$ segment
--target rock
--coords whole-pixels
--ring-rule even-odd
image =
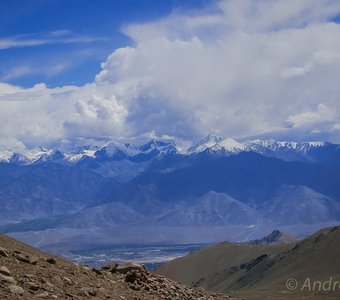
[[[0,280],[8,283],[16,284],[16,280],[12,277],[1,274],[0,275]]]
[[[11,285],[10,284],[9,289],[12,294],[20,295],[24,294],[24,290],[19,286],[15,285]]]
[[[9,257],[9,255],[8,251],[4,248],[0,247],[0,256],[7,257]]]
[[[35,265],[38,263],[38,258],[34,256],[31,256],[30,259],[30,264]]]
[[[0,269],[0,273],[6,276],[11,276],[11,272],[8,270],[9,269],[3,266],[1,266]]]
[[[115,271],[118,266],[119,265],[115,262],[111,262],[107,264],[103,267],[102,268],[103,270],[107,270],[111,272],[115,272]]]
[[[35,297],[40,298],[44,298],[49,297],[49,293],[46,291],[35,295]]]
[[[51,264],[56,264],[56,259],[52,258],[47,258],[46,261],[47,262]]]
[[[66,293],[65,295],[73,299],[75,296],[71,293]]]
[[[146,270],[145,266],[137,263],[131,262],[129,262],[117,267],[116,270],[118,272],[122,274],[125,274],[130,271],[135,271],[146,272]]]
[[[72,280],[67,277],[63,277],[63,279],[62,277],[63,281],[70,285],[72,285]]]
[[[23,276],[25,277],[32,280],[34,277],[35,279],[35,275],[28,273]]]
[[[92,271],[98,275],[103,275],[101,271],[99,269],[93,268],[92,267]]]
[[[96,289],[92,287],[84,287],[80,289],[84,294],[86,296],[96,296],[97,294]]]
[[[15,258],[20,261],[22,262],[29,263],[30,263],[30,259],[28,255],[23,256],[25,255],[18,253],[16,255],[15,253]]]
[[[31,282],[26,283],[28,284],[30,290],[35,291],[39,290],[40,288],[40,287],[37,283]]]
[[[58,286],[62,286],[63,284],[63,282],[60,276],[56,275],[52,277],[52,283]]]
[[[130,271],[126,274],[125,281],[129,283],[133,283],[139,279],[140,277],[139,273],[136,271]]]
[[[45,278],[41,278],[41,280],[42,284],[46,287],[51,287],[49,288],[54,287],[54,284],[53,284],[46,279]]]

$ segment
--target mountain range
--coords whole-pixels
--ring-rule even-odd
[[[325,164],[340,164],[340,150],[339,145],[326,142],[297,142],[269,140],[251,140],[239,142],[231,138],[224,139],[212,133],[201,140],[193,143],[188,141],[166,139],[160,140],[151,140],[144,143],[116,142],[103,142],[99,141],[89,144],[83,141],[64,141],[49,149],[42,147],[27,149],[20,151],[0,150],[0,162],[15,163],[21,165],[40,164],[46,162],[54,162],[82,166],[91,168],[109,177],[113,177],[116,173],[105,173],[103,169],[97,170],[102,165],[113,161],[117,162],[128,161],[135,163],[141,163],[151,161],[156,158],[163,158],[166,156],[176,156],[192,157],[198,154],[204,153],[213,155],[226,156],[238,154],[242,152],[253,152],[261,154],[268,157],[274,157],[289,161],[298,161]]]
[[[57,244],[78,247],[75,241],[97,245],[136,242],[136,237],[143,230],[145,243],[201,243],[225,240],[239,240],[256,239],[276,228],[281,228],[290,233],[305,236],[319,228],[340,223],[340,145],[323,142],[286,142],[270,140],[257,140],[238,142],[230,138],[226,139],[211,134],[196,143],[168,140],[153,140],[140,144],[110,142],[105,144],[95,143],[91,144],[62,142],[49,150],[41,147],[21,152],[0,151],[0,204],[2,208],[0,215],[0,230],[30,243],[48,248],[58,248]]]

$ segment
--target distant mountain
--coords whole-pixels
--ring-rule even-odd
[[[64,141],[49,150],[41,147],[16,153],[0,150],[0,203],[0,226],[8,225],[12,232],[26,227],[36,230],[54,229],[59,232],[74,228],[87,230],[93,227],[107,230],[121,226],[142,227],[146,230],[161,227],[172,233],[178,230],[191,229],[195,232],[208,228],[235,228],[230,232],[241,231],[240,238],[276,228],[292,227],[291,232],[305,233],[327,224],[337,224],[340,220],[340,165],[338,159],[339,147],[333,144],[314,142],[303,143],[257,140],[240,143],[232,139],[223,139],[213,133],[195,143],[171,140],[154,140],[138,143],[110,142],[87,143],[83,141],[78,143]],[[225,230],[220,230],[212,241],[221,241]],[[165,241],[166,236],[154,235]],[[177,235],[170,239],[176,243]],[[184,237],[177,237],[182,242]]]
[[[340,218],[340,203],[329,197],[317,192],[306,186],[282,186],[275,194],[271,202],[264,213],[267,219],[279,224],[291,225],[294,224],[311,224],[319,222],[324,222],[330,220],[336,220]]]
[[[160,162],[168,160],[166,172],[157,168],[150,170],[147,166],[136,176],[135,163],[127,160],[111,162],[106,172],[115,172],[118,177],[120,167],[124,175],[133,179],[119,182],[94,170],[75,165],[46,162],[38,164],[22,165],[4,163],[0,165],[0,201],[3,205],[2,218],[2,225],[15,222],[64,214],[73,215],[74,221],[61,222],[61,226],[89,228],[92,224],[100,229],[119,224],[135,224],[137,220],[149,224],[174,227],[179,226],[220,226],[237,225],[258,227],[268,225],[272,227],[294,225],[313,225],[340,221],[339,201],[334,199],[340,199],[340,167],[298,162],[287,162],[279,159],[267,157],[251,152],[242,152],[228,157],[196,157],[180,167],[175,167],[183,162],[183,155],[179,160],[159,159]],[[126,217],[119,221],[119,214],[125,215],[116,202],[126,208]],[[124,164],[130,164],[130,168],[124,173]],[[101,164],[98,169],[104,171]]]
[[[245,150],[245,146],[242,144],[230,138],[226,139],[222,139],[222,138],[214,134],[209,134],[209,135],[196,143],[193,146],[188,149],[187,153],[190,154],[195,154],[207,151],[212,154],[226,155],[231,154],[236,154]]]
[[[1,208],[0,217],[0,224],[4,224],[12,222],[17,222],[21,220],[45,217],[56,215],[73,213],[86,206],[106,198],[115,183],[112,179],[107,179],[89,170],[82,170],[73,166],[63,165],[49,162],[44,164],[22,166],[15,164],[0,163],[0,204]]]
[[[253,140],[244,142],[246,151],[251,151],[267,156],[279,158],[284,160],[293,161],[312,161],[309,154],[312,150],[317,151],[322,148],[328,146],[328,143],[320,142],[298,142],[278,141],[270,139],[272,140]]]
[[[136,164],[141,164],[150,163],[155,160],[163,159],[169,156],[183,156],[190,160],[194,157],[203,154],[211,156],[225,156],[236,155],[242,152],[255,152],[268,157],[274,157],[288,161],[296,161],[326,164],[340,165],[340,149],[339,145],[323,142],[299,142],[268,140],[254,140],[246,141],[241,143],[233,139],[229,138],[224,139],[213,133],[200,140],[200,141],[193,143],[177,140],[151,140],[144,143],[116,142],[108,142],[104,145],[103,142],[95,142],[91,145],[77,142],[65,141],[58,144],[54,147],[50,149],[39,147],[19,152],[9,151],[0,151],[0,161],[10,163],[14,163],[22,165],[35,164],[45,162],[54,162],[74,164],[95,170],[101,166],[110,163],[120,161],[129,161]],[[116,176],[116,173],[104,172],[103,176]],[[142,172],[137,172],[136,176],[140,174]],[[124,169],[129,169],[129,165]],[[141,168],[145,170],[145,166]],[[104,169],[102,168],[99,173]]]
[[[282,186],[307,186],[317,192],[334,199],[340,199],[340,168],[336,166],[327,166],[297,162],[287,162],[274,158],[270,158],[251,152],[243,152],[237,155],[215,159],[207,159],[197,160],[191,165],[166,173],[147,173],[132,180],[121,189],[117,189],[112,196],[118,201],[131,201],[147,191],[162,202],[175,203],[184,199],[194,199],[212,191],[225,194],[250,206],[260,209],[264,206],[268,208],[271,204],[270,200],[274,197]]]
[[[252,225],[260,223],[262,220],[261,216],[256,211],[245,204],[230,197],[224,194],[213,192],[208,192],[208,193],[199,198],[192,204],[191,203],[159,218],[156,224],[160,225],[175,226],[224,226],[233,224],[234,225]]]
[[[79,228],[92,228],[90,229],[111,227],[116,225],[120,225],[131,224],[139,222],[143,219],[143,216],[137,213],[131,208],[128,207],[122,203],[117,202],[110,203],[86,208],[71,216],[64,219],[62,223],[62,227]]]

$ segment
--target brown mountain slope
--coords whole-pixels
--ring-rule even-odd
[[[163,277],[149,273],[142,266],[135,264],[130,264],[123,266],[110,265],[109,268],[99,270],[73,264],[55,256],[44,253],[4,235],[0,235],[0,299],[115,299],[132,299],[193,299],[230,299],[225,295],[213,294],[200,289],[193,289]]]
[[[202,286],[204,278],[208,278],[236,266],[246,263],[262,255],[271,255],[286,251],[292,248],[295,244],[280,244],[276,243],[272,244],[264,243],[257,243],[253,244],[247,243],[234,243],[224,242],[209,246],[191,253],[186,256],[175,259],[162,265],[156,272],[157,273],[192,286]],[[219,290],[219,288],[213,285],[206,286],[212,290]]]
[[[266,289],[286,291],[286,283],[288,279],[293,278],[297,281],[298,285],[297,290],[301,290],[308,291],[308,288],[302,288],[307,279],[310,278],[310,282],[319,281],[323,283],[331,279],[339,282],[334,292],[337,292],[337,299],[340,299],[340,227],[331,227],[319,231],[310,237],[298,242],[294,248],[287,252],[284,252],[274,256],[269,256],[253,267],[241,277],[235,283],[228,287],[229,290],[237,290],[241,289],[246,290],[262,290]],[[329,298],[330,297],[336,293],[328,293]]]
[[[161,274],[166,274],[175,280],[183,277],[175,271],[176,267],[189,274],[194,273],[195,277],[191,284],[196,286],[200,286],[211,290],[228,292],[238,296],[244,296],[250,299],[340,299],[340,227],[334,227],[321,230],[312,236],[299,242],[290,249],[282,250],[275,248],[279,251],[274,253],[273,247],[280,245],[261,245],[247,245],[250,249],[242,245],[225,244],[224,251],[221,244],[206,248],[176,261],[168,263],[157,271]],[[318,282],[313,289],[314,282],[318,281],[322,284],[326,283],[331,280],[332,290],[318,290]],[[207,273],[202,266],[210,263],[214,263],[215,271],[208,268]],[[287,287],[286,283],[289,279],[292,286]],[[239,251],[235,253],[237,246]],[[232,248],[235,252],[230,252]],[[201,275],[200,279],[196,280]]]

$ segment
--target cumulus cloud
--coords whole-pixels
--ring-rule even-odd
[[[127,114],[126,108],[113,96],[107,99],[92,94],[89,101],[79,100],[75,102],[73,120],[67,121],[63,124],[64,129],[67,136],[89,138],[87,137],[97,138],[95,137],[104,138],[110,138],[118,135],[119,132],[122,136],[124,133],[124,121]]]
[[[167,135],[182,138],[196,138],[212,130],[216,130],[223,135],[238,138],[267,134],[274,137],[285,132],[287,136],[296,137],[296,133],[302,133],[308,136],[327,137],[340,142],[337,134],[340,122],[340,88],[338,81],[340,74],[340,25],[332,21],[333,17],[340,13],[340,2],[331,0],[319,1],[314,0],[242,1],[225,0],[216,2],[202,11],[174,13],[163,19],[150,23],[129,25],[122,30],[132,39],[132,45],[115,50],[102,65],[102,69],[93,82],[82,87],[64,87],[52,89],[40,85],[28,90],[4,84],[0,85],[0,115],[9,124],[0,130],[1,135],[17,137],[25,142],[70,137],[92,137],[125,138],[151,135],[162,136]]]

